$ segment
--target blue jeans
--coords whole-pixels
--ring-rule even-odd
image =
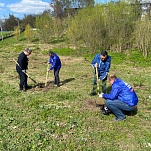
[[[106,105],[118,119],[122,119],[126,118],[126,115],[121,111],[131,111],[135,110],[133,107],[129,106],[124,102],[120,100],[116,99],[117,100],[111,100],[107,99],[106,101]]]
[[[59,86],[60,80],[59,74],[60,68],[59,70],[57,69],[58,70],[54,69],[54,84],[58,84],[56,85]]]
[[[102,93],[106,93],[106,89],[107,77],[105,79],[100,81],[99,84],[99,93],[104,92]],[[94,77],[93,84],[93,88],[92,92],[97,92],[97,81],[96,74],[94,71]],[[99,79],[99,76],[98,77]]]

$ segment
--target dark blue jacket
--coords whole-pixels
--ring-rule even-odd
[[[98,66],[98,76],[100,77],[100,81],[101,80],[105,79],[108,74],[109,70],[110,70],[111,58],[110,56],[107,56],[107,59],[103,62],[100,57],[101,55],[100,54],[96,54],[94,58],[91,63],[92,67],[94,67],[97,62]]]
[[[54,70],[52,69],[56,70],[59,70],[61,67],[61,63],[60,59],[57,54],[56,55],[55,52],[53,57],[50,57],[49,62],[52,66],[51,65],[50,70]]]
[[[23,52],[21,53],[20,53],[17,61],[20,66],[20,67],[17,65],[16,64],[16,69],[18,72],[22,72],[20,71],[28,69],[28,59],[24,52]]]
[[[126,103],[130,106],[134,106],[137,105],[138,101],[138,98],[135,92],[130,85],[126,83],[122,80],[117,78],[117,80],[116,78],[112,85],[112,89],[110,93],[111,94],[103,94],[103,98],[112,100],[114,101],[116,99],[120,100]]]

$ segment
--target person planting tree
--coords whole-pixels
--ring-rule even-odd
[[[54,83],[58,88],[60,85],[60,79],[59,74],[62,64],[61,66],[61,61],[58,55],[52,51],[49,51],[49,55],[50,57],[48,63],[48,64],[52,64],[51,65],[50,69],[48,69],[48,72],[54,70]]]
[[[124,120],[126,119],[126,115],[125,113],[137,110],[138,98],[136,93],[132,87],[127,83],[121,79],[117,78],[115,74],[113,74],[109,76],[109,81],[112,86],[112,89],[110,93],[109,94],[105,94],[103,93],[99,94],[99,97],[104,98],[106,101],[105,106],[117,117],[113,120],[118,121]]]
[[[100,53],[102,54],[96,54],[94,58],[91,63],[92,67],[96,70],[94,70],[94,75],[93,88],[91,93],[90,94],[91,96],[96,95],[97,95],[97,91],[101,91],[100,90],[96,90],[101,88],[98,87],[100,87],[98,83],[100,82],[98,81],[102,81],[102,92],[105,93],[106,91],[106,84],[108,73],[110,69],[111,62],[111,58],[108,54],[107,51],[104,50]]]
[[[16,66],[16,70],[19,75],[20,79],[19,89],[20,91],[24,91],[28,89],[29,88],[31,87],[29,85],[28,87],[27,81],[28,77],[26,73],[26,71],[28,68],[28,60],[27,55],[28,57],[31,53],[32,52],[31,49],[27,48],[25,50],[19,54]]]

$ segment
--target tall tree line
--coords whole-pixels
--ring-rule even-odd
[[[124,50],[131,49],[137,49],[142,52],[143,56],[146,58],[151,51],[151,22],[148,16],[146,16],[145,20],[141,20],[141,10],[138,2],[128,3],[124,1],[112,2],[105,4],[98,4],[94,6],[94,0],[52,0],[50,5],[53,6],[54,10],[53,12],[45,11],[41,14],[36,16],[25,16],[24,20],[20,20],[21,27],[28,29],[26,33],[26,37],[31,40],[32,38],[29,28],[37,28],[36,34],[38,38],[41,42],[48,43],[55,38],[58,38],[64,35],[69,39],[71,43],[77,46],[81,45],[87,47],[91,52],[95,52],[100,48],[112,51],[120,52]],[[16,24],[14,16],[10,16],[11,20],[12,20],[11,24]],[[25,27],[28,25],[28,28]],[[30,37],[28,38],[28,34]]]
[[[116,3],[111,2],[106,5],[98,5],[94,7],[88,8],[88,7],[79,11],[79,13],[73,18],[69,22],[67,31],[69,39],[70,39],[76,44],[85,44],[85,46],[89,48],[91,51],[95,51],[101,48],[107,49],[108,50],[121,52],[121,51],[129,49],[137,49],[142,52],[143,56],[147,57],[149,52],[151,51],[151,22],[147,16],[146,16],[145,20],[141,21],[141,11],[139,5],[135,4],[131,5],[125,2],[120,1]]]

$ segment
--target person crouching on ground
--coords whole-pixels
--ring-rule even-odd
[[[129,112],[133,111],[137,109],[138,99],[137,95],[134,90],[129,84],[125,82],[121,79],[117,78],[116,75],[113,74],[109,76],[109,81],[112,86],[112,89],[110,93],[108,94],[104,94],[102,93],[98,96],[100,97],[104,97],[102,98],[106,99],[106,103],[105,103],[107,107],[116,117],[114,120],[117,121],[124,120],[126,119],[126,115],[122,112],[124,111]]]
[[[61,61],[58,55],[52,51],[49,51],[49,54],[50,58],[48,62],[50,65],[51,63],[51,66],[49,70],[48,71],[48,72],[52,70],[54,70],[54,84],[57,85],[58,88],[60,85],[60,79],[59,74],[61,67]]]

